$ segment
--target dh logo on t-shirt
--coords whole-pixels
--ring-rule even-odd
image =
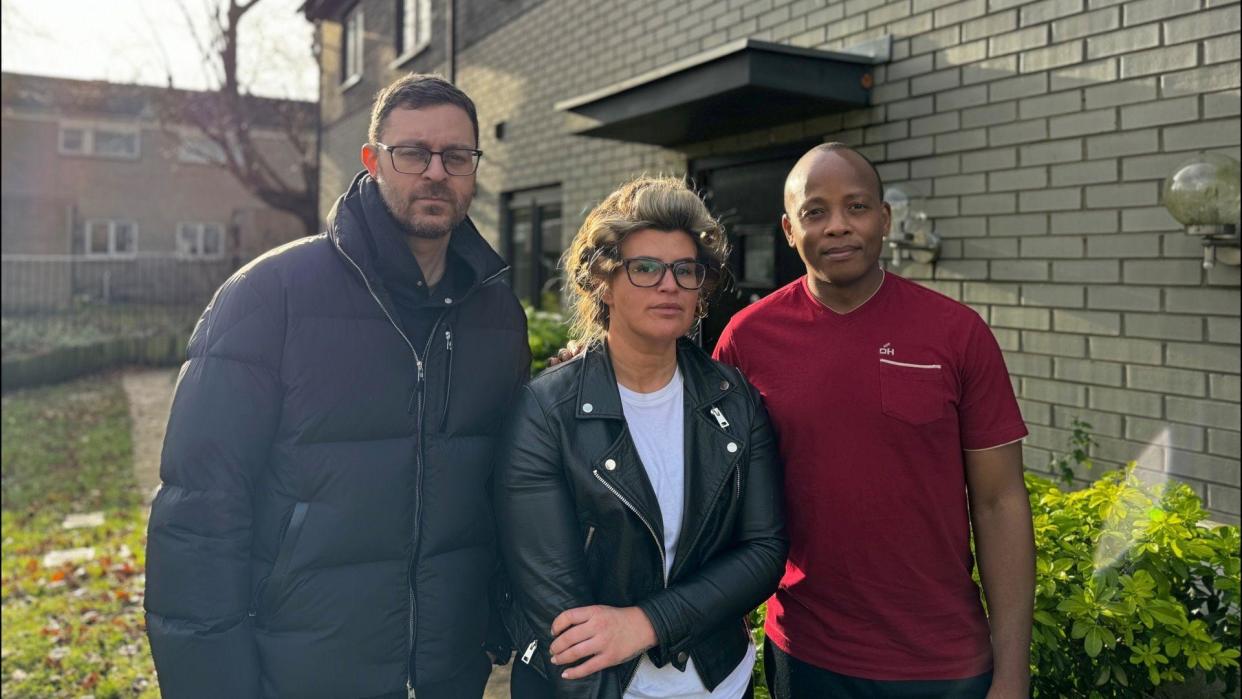
[[[879,350],[879,355],[891,356],[895,356],[895,349],[891,347],[891,343],[885,343]]]

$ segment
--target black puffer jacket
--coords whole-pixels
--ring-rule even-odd
[[[489,585],[498,565],[489,495],[495,433],[530,365],[524,314],[502,276],[506,267],[467,220],[452,233],[451,248],[472,270],[471,290],[447,305],[426,347],[414,348],[394,323],[396,312],[374,273],[357,203],[358,181],[332,212],[327,233],[286,245],[243,268],[221,287],[194,331],[177,386],[163,451],[161,475],[164,484],[153,504],[149,529],[146,602],[148,630],[162,690],[166,697],[366,697],[444,681],[479,662],[489,623]]]
[[[637,659],[574,682],[563,681],[547,662],[553,619],[567,609],[594,604],[640,607],[652,622],[659,644],[647,653],[657,667],[670,662],[681,670],[692,657],[707,688],[713,689],[741,662],[749,639],[744,615],[773,593],[783,572],[788,543],[783,526],[782,474],[768,418],[758,395],[737,370],[715,362],[689,341],[680,341],[677,354],[685,391],[685,507],[682,533],[667,586],[664,581],[663,525],[658,503],[627,428],[612,366],[605,348],[599,347],[538,377],[521,392],[498,455],[495,500],[503,554],[514,592],[507,618],[519,658],[553,682],[558,697],[620,699],[638,665]]]

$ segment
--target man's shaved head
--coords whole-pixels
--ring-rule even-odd
[[[884,187],[877,169],[871,161],[852,147],[840,142],[829,142],[816,145],[803,155],[787,175],[784,191],[784,201],[786,212],[792,215],[794,211],[793,205],[797,200],[797,193],[805,188],[807,175],[817,160],[830,153],[836,153],[846,158],[855,159],[864,165],[874,178],[878,200],[883,200]]]

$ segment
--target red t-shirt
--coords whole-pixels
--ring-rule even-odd
[[[716,346],[716,358],[740,368],[763,395],[777,434],[784,463],[790,552],[783,578],[769,605],[765,629],[772,642],[797,659],[841,674],[879,680],[950,679],[976,676],[991,669],[990,635],[972,570],[963,450],[987,449],[1016,441],[1027,435],[999,347],[984,321],[968,306],[889,273],[874,296],[849,314],[838,314],[816,301],[802,277],[735,315]]]

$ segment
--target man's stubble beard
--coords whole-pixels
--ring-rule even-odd
[[[452,206],[454,215],[448,225],[431,225],[419,222],[412,209],[419,198],[404,198],[384,181],[376,178],[383,202],[398,225],[408,237],[431,240],[439,239],[449,235],[455,227],[463,221],[468,212],[469,206],[477,189],[477,183],[473,186],[469,195],[462,200],[458,198],[455,192],[446,185],[432,185],[427,193],[448,201],[439,202],[441,206]]]

